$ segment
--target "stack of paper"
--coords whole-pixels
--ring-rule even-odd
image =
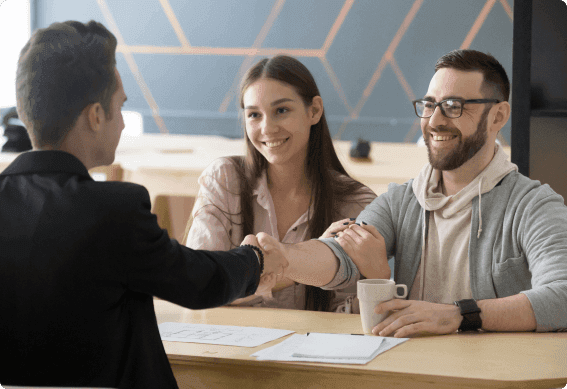
[[[311,333],[307,335],[295,334],[282,342],[272,347],[260,351],[251,355],[261,360],[298,361],[352,364],[366,364],[378,355],[408,340],[408,338],[390,338],[371,336],[332,334]]]
[[[198,324],[165,322],[158,325],[160,335],[162,340],[169,341],[237,346],[246,347],[255,347],[287,335],[295,331],[264,328],[215,325]]]

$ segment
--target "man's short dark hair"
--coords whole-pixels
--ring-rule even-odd
[[[17,70],[16,83],[17,105],[20,118],[25,124],[35,147],[51,146],[56,147],[62,142],[69,130],[73,127],[84,108],[93,103],[99,102],[108,118],[110,114],[110,101],[117,87],[115,51],[117,43],[115,36],[100,23],[92,21],[86,24],[76,21],[67,21],[62,23],[53,23],[48,27],[35,31],[30,39],[21,51]]]
[[[467,49],[467,50],[460,49],[451,51],[440,58],[435,65],[435,71],[444,68],[450,68],[463,71],[480,71],[484,76],[484,83],[483,88],[486,93],[486,98],[496,98],[502,101],[508,101],[510,92],[510,83],[507,75],[501,64],[491,55],[479,51]]]

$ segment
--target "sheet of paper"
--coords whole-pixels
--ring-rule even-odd
[[[293,353],[292,357],[319,358],[324,358],[360,359],[367,360],[373,358],[385,338],[379,337],[363,336],[335,334],[312,333],[306,337],[302,345]]]
[[[303,362],[318,362],[327,363],[350,364],[366,364],[376,356],[385,352],[399,344],[400,344],[410,339],[408,338],[390,338],[384,337],[376,355],[367,360],[358,359],[320,358],[312,358],[294,357],[293,354],[303,343],[308,335],[295,334],[278,344],[252,354],[255,357],[259,360],[290,361]]]
[[[169,341],[212,344],[247,347],[255,347],[290,334],[295,331],[252,327],[227,326],[183,323],[165,322],[158,326],[160,334],[162,340]]]

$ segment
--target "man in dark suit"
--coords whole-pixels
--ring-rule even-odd
[[[0,349],[4,357],[0,367],[0,383],[7,385],[116,387],[123,388],[177,388],[176,383],[160,338],[153,306],[153,295],[195,310],[219,306],[256,292],[261,276],[262,251],[256,247],[242,247],[226,252],[193,251],[171,240],[150,211],[150,198],[145,187],[129,183],[94,182],[87,169],[112,163],[117,145],[124,126],[121,109],[126,97],[115,63],[116,39],[103,25],[92,21],[87,24],[70,21],[36,31],[21,52],[17,75],[17,103],[19,115],[29,132],[35,150],[20,155],[0,176],[0,333]],[[262,286],[288,266],[284,258],[267,251]],[[248,236],[243,243],[258,245],[254,236]]]

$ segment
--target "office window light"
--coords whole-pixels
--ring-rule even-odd
[[[19,54],[25,44],[30,36],[30,0],[0,0],[0,37],[10,37],[7,39],[2,39],[2,44],[0,48],[0,108],[16,106],[15,85],[16,71]]]
[[[122,111],[125,127],[121,135],[130,136],[140,136],[143,132],[143,119],[142,115],[138,112],[134,111]]]

